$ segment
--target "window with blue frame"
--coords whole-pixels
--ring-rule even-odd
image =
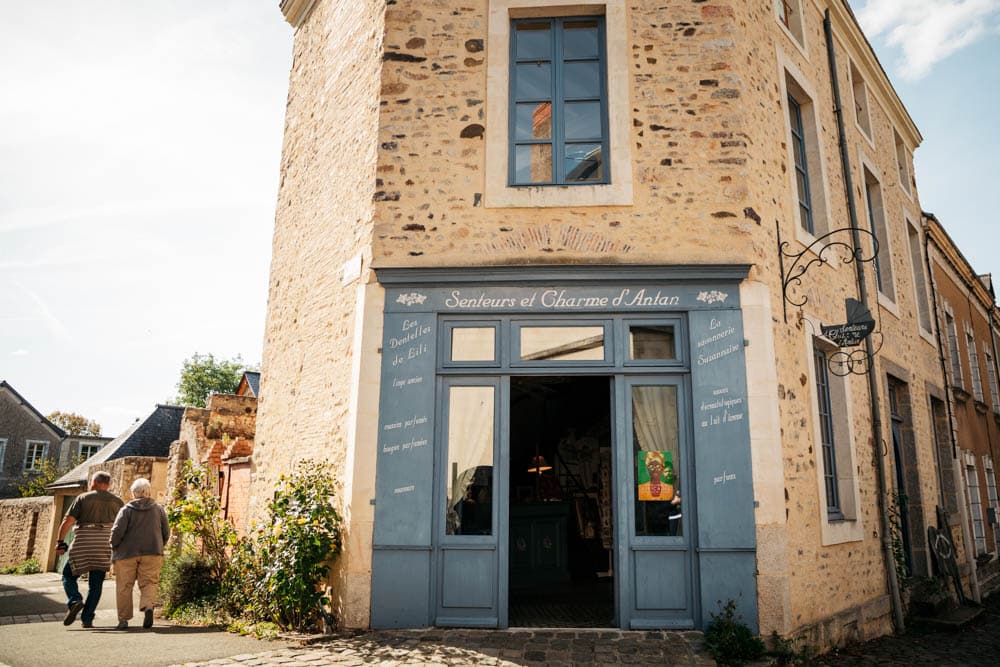
[[[604,18],[599,16],[544,19],[521,19],[512,21],[511,40],[509,181],[511,185],[561,185],[610,183],[610,176],[606,159],[608,152],[608,127],[605,32]]]

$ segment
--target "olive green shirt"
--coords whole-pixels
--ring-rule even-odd
[[[89,524],[93,523],[106,524],[113,524],[119,511],[124,504],[122,500],[110,492],[101,490],[95,490],[78,495],[68,511],[68,515],[73,517],[78,524]]]

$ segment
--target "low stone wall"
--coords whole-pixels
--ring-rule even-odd
[[[37,497],[0,500],[0,567],[16,566],[30,557],[35,557],[43,568],[46,564],[49,556],[49,535],[51,534],[54,511],[54,498],[50,495]]]
[[[798,645],[808,647],[821,653],[833,648],[870,640],[893,632],[891,600],[888,595],[884,595],[847,609],[813,624],[801,627],[790,635],[799,640]]]
[[[100,464],[99,468],[109,473],[112,478],[109,490],[127,503],[131,500],[130,486],[135,479],[142,477],[148,479],[152,486],[150,496],[162,504],[167,501],[167,473],[168,459],[164,457],[124,457]],[[95,470],[91,468],[91,476]]]

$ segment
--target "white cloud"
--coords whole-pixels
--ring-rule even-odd
[[[924,77],[936,63],[990,34],[996,34],[1000,24],[1000,0],[869,0],[858,12],[858,17],[868,37],[883,36],[887,44],[900,49],[901,57],[896,70],[902,78],[913,81]]]
[[[23,349],[18,349],[11,352],[10,355],[19,357],[22,356],[26,356],[30,353],[29,352],[28,350],[21,348]]]

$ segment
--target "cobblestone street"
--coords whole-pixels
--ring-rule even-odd
[[[550,665],[554,666],[639,664],[673,666],[710,666],[716,664],[702,649],[702,634],[697,632],[677,632],[567,631],[423,630],[366,633],[329,639],[307,647],[289,648],[204,662],[180,663],[185,667],[208,665],[280,665],[284,667],[375,664],[386,665]]]

